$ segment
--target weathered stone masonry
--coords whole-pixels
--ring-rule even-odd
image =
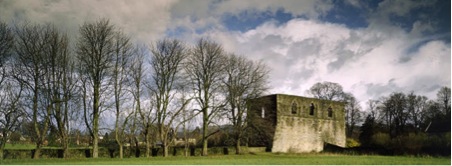
[[[271,148],[272,152],[296,153],[311,152],[318,152],[322,151],[325,143],[336,145],[341,147],[345,147],[346,140],[345,133],[345,123],[344,104],[340,102],[322,100],[297,96],[280,94],[276,94],[258,98],[250,101],[250,125],[264,127],[269,133],[268,135],[272,141],[268,141],[269,145],[265,145]],[[252,137],[249,139],[256,139]]]

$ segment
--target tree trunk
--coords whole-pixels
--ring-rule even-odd
[[[242,139],[238,138],[236,140],[236,154],[241,154],[241,150],[240,143],[241,145],[241,140]]]
[[[189,148],[189,143],[188,139],[187,132],[185,124],[185,121],[183,126],[184,138],[184,156],[187,157],[189,156],[188,150]],[[185,118],[185,115],[184,116]]]
[[[187,157],[189,156],[188,150],[188,146],[186,145],[185,144],[184,151],[184,156]]]
[[[63,150],[63,158],[69,158],[68,142],[67,136],[63,136],[62,142]]]
[[[163,157],[168,157],[168,148],[169,150],[168,145],[164,144],[163,147]]]
[[[208,144],[207,139],[204,139],[203,142],[202,156],[207,156],[208,154],[207,149],[208,151]]]
[[[146,134],[146,154],[145,155],[148,159],[151,155],[150,156],[151,151],[150,153],[151,147],[151,142],[148,134]]]
[[[34,129],[36,133],[37,137],[36,148],[35,152],[33,155],[33,159],[35,159],[39,158],[40,147],[41,145],[42,139],[41,134],[39,129],[38,120],[37,115],[38,117],[38,82],[36,78],[35,80],[35,84],[33,94],[34,92],[33,101],[33,121]],[[35,70],[37,70],[36,68]]]
[[[119,158],[122,159],[123,157],[123,143],[120,138],[120,134],[118,130],[119,130],[118,123],[119,112],[117,112],[116,117],[115,132],[115,138],[117,145],[118,143],[119,149]]]
[[[135,143],[134,141],[135,145],[135,157],[138,158],[140,157],[140,155],[139,142],[137,138],[137,137],[134,136]]]
[[[122,159],[123,159],[123,153],[124,149],[123,151],[123,145],[121,144],[119,144],[119,158]]]
[[[93,139],[93,153],[92,157],[94,158],[98,158],[98,138],[97,140],[98,136],[96,135],[99,135],[95,133],[94,135],[95,135]]]
[[[6,141],[7,140],[4,140],[2,139],[3,142],[1,143],[0,148],[0,161],[4,159],[4,149]]]
[[[63,146],[63,158],[68,159],[69,157],[69,150],[67,146],[67,144],[64,148]]]
[[[98,82],[94,84],[94,88],[93,111],[93,134],[92,132],[93,138],[93,158],[98,158],[98,141],[99,135],[98,137],[99,123],[98,125],[99,117],[99,108],[100,92],[99,94],[100,86],[100,82]]]
[[[202,141],[203,145],[202,150],[202,154],[200,155],[204,156],[207,156],[208,154],[207,150],[208,146],[208,140],[207,136],[208,132],[208,114],[207,109],[204,109],[203,112],[203,130],[202,139],[203,139]]]
[[[41,143],[38,143],[36,147],[33,155],[33,159],[39,159],[40,154],[41,150]]]

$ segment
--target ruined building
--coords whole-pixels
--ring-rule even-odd
[[[346,142],[345,129],[345,124],[344,103],[340,102],[323,100],[283,94],[274,94],[254,99],[249,101],[248,124],[250,128],[249,133],[249,146],[266,146],[268,151],[274,152],[293,153],[316,152],[322,151],[325,144],[330,144],[342,147],[345,147]]]

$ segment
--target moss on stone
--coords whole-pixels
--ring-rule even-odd
[[[270,95],[271,98],[275,97],[274,105],[276,116],[276,122],[275,131],[273,139],[273,152],[301,152],[322,151],[324,142],[344,147],[346,143],[345,130],[345,122],[344,103],[297,96],[280,94],[275,95]],[[314,115],[309,114],[311,103],[315,106]],[[292,112],[292,104],[296,102],[297,111],[294,115]],[[328,116],[328,108],[332,107],[333,114],[332,118]],[[263,97],[268,98],[269,96]]]

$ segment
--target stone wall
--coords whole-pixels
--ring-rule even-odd
[[[248,145],[254,147],[267,147],[267,149],[271,149],[276,125],[276,95],[270,95],[268,96],[264,96],[256,99],[248,100],[248,106],[247,119],[248,125],[247,134],[249,138],[248,141]]]
[[[276,125],[272,148],[272,152],[289,152],[293,153],[312,152],[318,152],[322,151],[325,143],[327,143],[339,146],[344,147],[346,142],[345,129],[344,104],[339,102],[321,100],[296,96],[278,94],[276,96],[277,100],[276,105],[277,114]],[[313,109],[312,115],[311,113],[311,109]],[[329,111],[331,112],[329,116]]]

